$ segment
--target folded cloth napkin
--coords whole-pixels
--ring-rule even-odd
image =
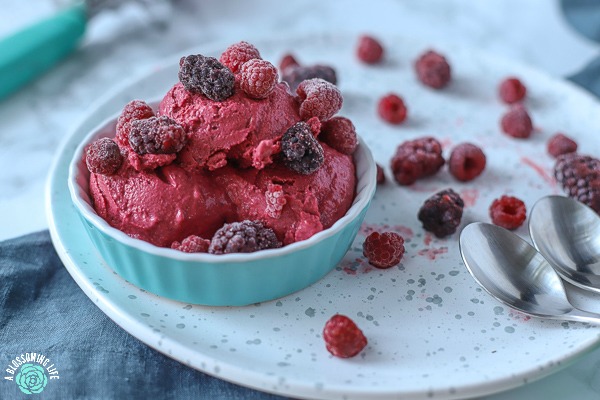
[[[43,399],[258,399],[284,399],[282,397],[253,390],[220,380],[178,363],[147,346],[123,330],[99,310],[77,285],[64,267],[53,247],[48,232],[42,231],[0,243],[0,399],[38,398]],[[42,355],[47,363],[42,366],[49,381],[44,388],[42,382],[35,382],[37,378],[43,379],[34,369]],[[19,385],[34,391],[42,389],[37,395],[25,394]],[[28,363],[34,367],[27,369],[23,365]],[[29,362],[35,354],[36,361]]]

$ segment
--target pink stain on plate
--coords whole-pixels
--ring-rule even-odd
[[[432,237],[431,233],[427,232],[426,231],[423,242],[425,246],[429,246],[431,244],[432,240],[433,237]]]
[[[447,253],[448,249],[448,248],[444,246],[445,247],[435,248],[433,247],[420,250],[418,253],[420,256],[424,256],[431,260],[435,260],[437,256],[443,254]]]
[[[468,188],[461,191],[460,190],[460,195],[463,200],[466,207],[471,207],[475,205],[479,196],[479,192],[477,189],[473,188]]]
[[[526,165],[527,165],[533,169],[539,176],[553,187],[557,184],[553,177],[549,175],[545,168],[538,164],[534,162],[534,161],[527,157],[521,157],[521,161]]]
[[[357,275],[358,273],[365,274],[371,272],[375,268],[364,260],[360,258],[355,258],[357,259],[342,262],[341,267],[342,271],[349,275]]]

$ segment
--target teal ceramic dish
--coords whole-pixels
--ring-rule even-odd
[[[309,239],[279,248],[249,253],[217,255],[201,253],[185,253],[171,249],[158,247],[144,241],[132,238],[111,226],[94,212],[88,193],[89,174],[83,156],[86,145],[103,136],[113,136],[116,116],[92,131],[78,147],[69,166],[68,185],[72,201],[92,242],[109,267],[125,279],[140,288],[163,297],[188,303],[218,306],[235,306],[252,304],[282,297],[307,287],[322,278],[340,262],[350,247],[364,218],[376,188],[376,165],[369,149],[361,139],[354,155],[357,177],[356,197],[349,211],[331,227],[314,235]]]

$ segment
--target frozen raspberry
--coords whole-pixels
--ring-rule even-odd
[[[569,153],[559,156],[554,167],[554,175],[565,191],[569,196],[588,206],[600,214],[600,159],[585,155],[580,155],[576,153]]]
[[[130,123],[135,120],[146,119],[154,116],[154,111],[147,103],[141,100],[133,100],[126,104],[117,120],[116,131],[116,142],[123,147],[128,146],[129,142]]]
[[[282,68],[282,80],[288,83],[292,92],[296,90],[300,84],[302,82],[309,79],[320,78],[333,84],[337,84],[337,78],[335,70],[332,67],[324,65],[300,66],[301,65],[295,66],[291,65],[284,70]]]
[[[314,78],[301,82],[296,91],[301,101],[299,113],[302,119],[307,120],[313,117],[318,117],[321,121],[325,121],[335,115],[342,108],[343,99],[340,91],[336,86],[320,78]]]
[[[260,99],[268,97],[273,90],[278,81],[278,76],[277,69],[268,61],[257,59],[253,59],[241,65],[240,73],[241,77],[240,82],[241,89],[250,97]]]
[[[341,153],[349,155],[353,154],[356,149],[358,142],[355,127],[350,119],[341,116],[337,116],[325,121],[322,126],[319,136],[320,140]]]
[[[510,230],[514,230],[522,225],[526,218],[526,207],[523,201],[515,197],[503,195],[498,199],[494,200],[491,205],[489,211],[492,222],[496,225]]]
[[[235,77],[231,70],[219,62],[216,58],[199,55],[191,55],[181,58],[180,63],[179,79],[187,91],[203,94],[210,99],[216,101],[222,101],[230,97],[234,92]]]
[[[230,46],[223,52],[219,60],[222,64],[230,69],[234,73],[238,73],[242,65],[246,62],[253,59],[262,59],[258,49],[250,43],[243,41]]]
[[[357,48],[356,52],[358,59],[367,64],[374,64],[378,63],[382,60],[383,56],[384,50],[380,42],[376,38],[366,35],[359,37]]]
[[[423,228],[428,231],[441,238],[453,234],[460,224],[464,207],[464,203],[461,197],[451,189],[446,189],[435,194],[426,200],[418,212],[418,218],[422,223]]]
[[[391,93],[379,99],[378,108],[378,113],[382,119],[392,124],[399,124],[403,122],[406,118],[407,114],[407,109],[402,98],[392,93]]]
[[[207,253],[210,244],[210,240],[205,239],[199,236],[194,235],[190,235],[184,239],[180,242],[176,241],[171,244],[171,248],[177,250],[188,253]]]
[[[367,344],[367,340],[363,333],[351,319],[343,315],[337,314],[328,320],[323,329],[323,336],[327,350],[334,356],[342,358],[349,358],[354,356],[361,352]]]
[[[485,168],[486,164],[486,157],[480,147],[470,143],[463,143],[456,146],[451,153],[448,164],[450,173],[457,179],[464,182],[472,180],[481,174]]]
[[[396,152],[391,161],[391,167],[395,180],[402,185],[409,185],[413,183],[418,179],[433,175],[444,165],[445,161],[442,155],[442,148],[440,143],[433,137],[424,137],[404,142],[397,147]]]
[[[421,55],[417,60],[415,64],[415,69],[419,80],[424,84],[435,89],[440,89],[446,86],[451,81],[451,69],[449,64],[443,56],[436,52],[430,50]]]
[[[279,70],[283,73],[289,68],[301,66],[292,54],[285,54],[282,58],[279,65]]]
[[[132,149],[138,154],[171,154],[179,152],[185,144],[186,136],[184,129],[174,120],[166,116],[154,117],[146,119],[132,121],[129,138],[129,143]]]
[[[501,120],[501,127],[504,133],[515,138],[529,138],[533,130],[533,126],[532,121],[526,109],[521,105],[515,105],[506,113],[505,113]]]
[[[114,140],[107,138],[102,138],[93,142],[88,148],[86,152],[86,162],[88,170],[93,173],[105,175],[112,175],[119,169],[123,161],[123,156],[121,155],[119,147]]]
[[[386,180],[385,174],[383,169],[377,162],[376,166],[377,170],[376,179],[377,184],[384,184]]]
[[[214,234],[209,247],[208,252],[212,254],[245,253],[255,252],[261,250],[281,247],[281,243],[278,240],[273,230],[264,226],[261,222],[244,220],[246,221],[225,224]]]
[[[518,78],[510,77],[503,80],[500,85],[498,91],[499,91],[499,95],[502,101],[508,104],[510,104],[518,102],[524,98],[526,94],[526,88]]]
[[[578,146],[576,142],[562,133],[557,133],[548,140],[547,146],[547,152],[555,158],[563,154],[572,153],[577,151]]]
[[[405,251],[404,244],[404,239],[399,235],[393,232],[386,232],[382,234],[373,231],[365,240],[363,244],[363,255],[368,258],[370,264],[374,265],[375,267],[385,269],[397,265],[403,257]]]
[[[283,154],[285,165],[292,170],[305,175],[311,174],[320,168],[324,161],[324,152],[322,147],[313,135],[310,126],[304,122],[298,122],[288,129],[281,139],[281,150]]]
[[[287,202],[282,186],[278,184],[269,183],[267,189],[265,193],[266,205],[266,210],[267,214],[272,218],[280,218],[283,208]]]

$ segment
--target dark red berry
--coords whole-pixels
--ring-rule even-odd
[[[324,142],[336,150],[344,154],[350,155],[354,153],[358,144],[358,140],[355,127],[350,119],[341,116],[337,116],[325,121],[322,125],[319,136],[320,140]]]
[[[491,219],[494,224],[513,231],[522,225],[526,218],[526,207],[524,202],[516,197],[503,195],[498,199],[494,200],[491,205],[489,211]]]
[[[171,248],[177,250],[184,252],[191,253],[207,253],[210,244],[210,240],[205,239],[199,236],[194,235],[190,235],[182,240],[181,242],[176,241],[172,243]]]
[[[526,88],[518,78],[510,77],[503,80],[500,85],[498,91],[499,91],[499,95],[502,101],[508,104],[515,103],[521,101],[525,97],[526,93]]]
[[[426,200],[418,212],[418,218],[422,223],[423,228],[440,238],[445,237],[454,233],[460,224],[464,207],[464,203],[461,197],[451,189],[446,189],[435,194]]]
[[[250,97],[260,99],[268,97],[273,90],[278,81],[278,73],[276,68],[268,61],[257,59],[253,59],[241,65],[240,74],[240,88]]]
[[[382,119],[392,124],[399,124],[403,122],[406,118],[407,114],[407,109],[402,98],[392,93],[391,93],[379,99],[378,108],[378,113]]]
[[[281,139],[281,149],[285,165],[294,171],[306,175],[311,174],[320,168],[324,161],[324,152],[322,147],[313,135],[310,126],[304,122],[298,122],[288,129]]]
[[[382,60],[384,52],[383,46],[381,44],[377,39],[368,35],[364,35],[359,37],[358,43],[356,51],[358,59],[367,64],[374,64],[378,63]]]
[[[342,358],[349,358],[355,356],[363,350],[367,344],[367,340],[363,333],[351,319],[343,315],[337,314],[328,320],[323,329],[323,336],[327,350],[334,356]]]
[[[501,127],[504,133],[515,138],[529,138],[533,130],[533,126],[532,121],[526,109],[521,105],[517,105],[512,107],[509,111],[505,113],[501,120]]]
[[[154,111],[147,103],[141,100],[133,100],[126,104],[117,120],[116,131],[116,142],[123,147],[127,147],[129,144],[130,123],[135,120],[146,119],[154,116]]]
[[[289,68],[294,67],[301,66],[292,54],[285,54],[282,58],[279,65],[279,69],[283,74]]]
[[[420,56],[415,63],[415,69],[419,80],[424,84],[435,89],[440,89],[446,86],[451,81],[451,68],[445,57],[435,51],[429,50]]]
[[[166,116],[152,117],[147,119],[132,121],[129,138],[129,143],[132,149],[138,154],[171,154],[179,152],[185,144],[186,140],[186,135],[184,129],[174,120]]]
[[[457,179],[460,181],[469,181],[475,178],[481,174],[485,168],[486,164],[486,157],[480,147],[470,143],[463,143],[456,146],[451,153],[448,164],[450,173]]]
[[[569,196],[588,206],[600,214],[600,159],[585,155],[580,155],[576,153],[569,153],[559,156],[554,167],[554,174],[557,180]]]
[[[395,180],[402,185],[409,185],[413,183],[418,179],[433,175],[444,165],[445,161],[442,155],[442,146],[434,137],[423,137],[417,139],[404,142],[397,147],[396,152],[391,161],[391,167]]]
[[[314,78],[301,82],[296,91],[301,101],[299,113],[302,119],[307,120],[313,117],[318,117],[322,122],[332,117],[341,109],[343,101],[341,93],[337,87],[329,82],[319,78]]]
[[[376,166],[377,170],[376,179],[377,184],[384,184],[386,180],[385,174],[383,169],[377,162]]]
[[[212,254],[245,253],[255,252],[261,250],[281,247],[281,245],[272,229],[264,226],[261,222],[244,220],[246,221],[225,224],[214,234],[209,247],[208,252]]]
[[[372,232],[365,240],[363,244],[363,255],[368,258],[370,264],[371,264],[378,268],[386,269],[399,264],[405,252],[404,243],[404,239],[399,235],[393,232],[386,232],[381,234],[377,232]]]
[[[547,144],[547,152],[555,158],[563,154],[577,152],[578,146],[576,142],[562,133],[555,133],[549,140]]]
[[[188,91],[203,94],[210,99],[216,101],[222,101],[230,97],[234,92],[235,77],[231,70],[219,62],[216,58],[199,55],[191,55],[181,58],[180,63],[179,80]]]
[[[242,65],[246,62],[253,59],[262,59],[258,49],[250,43],[241,40],[241,42],[233,44],[226,49],[222,54],[219,61],[234,73],[238,73]]]
[[[87,148],[86,155],[86,164],[89,171],[93,173],[105,175],[112,175],[119,169],[123,161],[123,156],[121,155],[119,147],[114,140],[107,138],[102,138],[95,141]]]
[[[306,80],[316,78],[320,78],[333,84],[337,84],[337,78],[335,70],[329,66],[323,65],[301,66],[299,65],[295,66],[291,65],[285,69],[282,69],[282,80],[288,83],[293,93],[301,83]]]

